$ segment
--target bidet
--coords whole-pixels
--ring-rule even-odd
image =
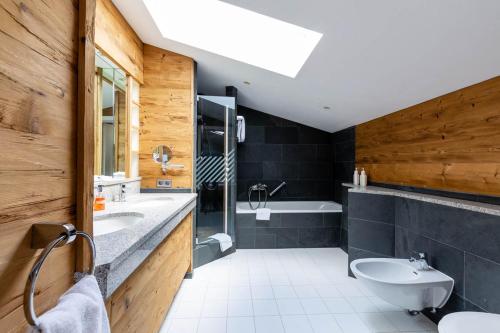
[[[356,277],[367,289],[371,290],[374,294],[388,302],[406,309],[411,313],[416,313],[421,311],[426,308],[441,308],[448,300],[454,287],[454,280],[450,277],[439,271],[429,266],[422,269],[422,262],[418,260],[411,261],[407,259],[379,258],[355,259],[350,265],[351,270]]]

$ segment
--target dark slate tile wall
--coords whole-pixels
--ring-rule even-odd
[[[470,310],[500,313],[500,217],[481,213],[403,198],[395,198],[395,232],[396,236],[395,251],[396,257],[409,257],[413,251],[422,251],[428,253],[430,265],[455,279],[455,285],[451,300],[437,314],[427,313],[430,318],[437,322],[447,313]]]
[[[355,127],[352,127],[336,132],[331,135],[332,139],[332,145],[334,156],[334,201],[338,202],[342,202],[342,183],[352,183],[352,181],[355,165]]]
[[[349,263],[356,259],[371,257],[393,257],[395,253],[395,205],[393,196],[379,195],[374,195],[362,193],[348,193],[348,237],[349,241],[348,246],[348,255]],[[352,277],[352,273],[349,268],[349,273]]]
[[[349,193],[349,262],[358,258],[392,256],[400,258],[409,258],[415,251],[428,253],[430,265],[450,276],[455,280],[454,291],[448,303],[435,314],[426,311],[427,316],[437,322],[446,314],[458,311],[483,311],[500,313],[500,217],[481,213],[404,198],[394,198],[392,211],[389,203],[379,195],[354,193]],[[390,238],[391,215],[393,219],[393,239]]]
[[[355,165],[355,127],[351,127],[346,129],[336,132],[331,135],[334,160],[333,168],[334,178],[333,200],[342,204],[343,211],[342,215],[341,232],[340,247],[346,252],[348,252],[348,201],[347,188],[342,186],[342,183],[351,183]]]
[[[302,213],[279,214],[273,213],[270,221],[257,221],[254,214],[237,214],[236,219],[236,244],[237,248],[251,249],[295,248],[338,247],[340,239],[340,213]]]
[[[283,181],[287,181],[287,185],[269,200],[283,201],[288,200],[333,200],[333,179],[334,173],[331,134],[326,132],[241,106],[238,106],[238,114],[244,116],[246,121],[246,142],[238,144],[237,175],[238,201],[248,201],[247,191],[250,186],[259,182],[267,184],[271,190]]]

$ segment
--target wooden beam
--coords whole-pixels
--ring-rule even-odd
[[[94,42],[95,26],[96,0],[80,0],[79,5],[79,40],[78,73],[78,106],[77,129],[77,190],[76,197],[77,217],[76,226],[78,230],[82,230],[92,235],[93,231],[93,188],[94,166],[94,99],[95,57],[95,46]],[[77,271],[81,271],[88,270],[90,253],[87,245],[80,240],[77,246],[76,261]]]

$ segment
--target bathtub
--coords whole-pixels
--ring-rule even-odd
[[[331,201],[277,201],[275,202],[267,202],[266,207],[271,209],[272,213],[342,213],[342,208],[341,204]],[[236,209],[238,214],[255,214],[255,210],[252,210],[248,202],[237,202]],[[257,202],[252,202],[253,207],[256,208],[258,204]],[[263,208],[263,203],[261,203],[261,208]]]
[[[248,202],[237,202],[236,209],[236,247],[248,249],[289,248],[302,248],[335,247],[339,246],[340,238],[342,205],[332,201],[280,201],[278,202],[268,202],[266,208],[271,208],[271,217],[269,221],[256,220],[255,210],[251,209]],[[257,203],[252,203],[255,208]]]

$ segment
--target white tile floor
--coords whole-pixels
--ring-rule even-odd
[[[161,333],[325,333],[412,332],[437,332],[436,326],[423,315],[412,317],[401,309],[385,302],[361,286],[357,280],[347,276],[347,255],[338,248],[316,249],[240,250],[231,255],[196,269],[192,280],[185,280],[161,329]]]

